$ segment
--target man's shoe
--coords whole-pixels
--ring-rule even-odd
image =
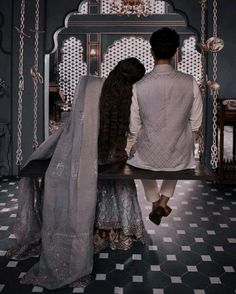
[[[163,207],[159,206],[158,207],[153,209],[151,213],[149,215],[150,222],[151,220],[154,224],[159,225],[161,221],[162,217],[166,215],[166,213]]]
[[[164,208],[161,206],[164,210],[164,215],[163,216],[167,217],[171,212],[172,210],[167,204],[165,208]],[[160,201],[158,199],[158,202],[157,200],[153,206],[153,210],[154,210],[159,207],[161,207],[159,205]]]

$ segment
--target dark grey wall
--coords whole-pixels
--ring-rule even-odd
[[[0,160],[2,164],[0,167],[0,174],[3,173],[3,174],[10,173],[10,168],[12,165],[12,153],[11,142],[4,143],[6,139],[10,136],[4,132],[4,135],[1,131],[8,129],[11,134],[12,127],[12,86],[12,76],[11,72],[12,56],[12,21],[13,1],[9,1],[5,4],[3,0],[0,3],[0,76],[4,81],[7,88],[0,97],[0,122],[1,126],[0,135]],[[6,136],[7,138],[4,138]]]
[[[235,81],[236,73],[236,36],[236,1],[230,1],[226,2],[222,0],[218,0],[218,36],[222,38],[225,44],[224,48],[218,55],[218,79],[221,85],[220,98],[236,98],[236,85]],[[209,25],[211,25],[208,31],[212,30],[212,17],[209,21]]]
[[[11,169],[10,174],[16,174],[17,170],[15,164],[16,141],[17,135],[17,99],[18,77],[18,57],[19,35],[14,27],[19,26],[20,10],[20,0],[12,0],[8,1],[0,0],[0,77],[3,77],[6,81],[8,88],[5,96],[0,98],[0,122],[6,122],[10,124],[12,140],[10,158]],[[219,54],[218,58],[219,70],[218,74],[221,87],[220,97],[231,98],[236,97],[236,83],[233,82],[236,75],[236,59],[234,54],[236,47],[235,35],[236,35],[235,15],[236,7],[236,1],[230,1],[218,0],[218,28],[219,36],[223,38],[225,42],[225,47]],[[40,36],[40,53],[39,57],[40,61],[40,73],[44,75],[44,54],[51,51],[53,47],[53,33],[59,28],[64,26],[64,21],[66,16],[69,12],[77,10],[79,4],[81,0],[52,0],[48,1],[40,1],[40,29],[46,32]],[[33,54],[34,40],[33,36],[29,39],[25,37],[25,88],[24,99],[22,147],[24,160],[32,153],[33,119],[33,85],[31,77],[29,73],[29,69],[33,64]],[[169,2],[178,13],[185,15],[189,25],[191,27],[199,33],[200,29],[200,9],[199,0],[173,0]],[[211,96],[206,98],[206,147],[207,153],[206,162],[209,162],[209,158],[211,141]],[[38,115],[39,117],[39,140],[41,143],[44,138],[44,102],[43,86],[40,86]],[[34,9],[35,1],[26,1],[26,10],[25,31],[30,34],[29,29],[33,28],[34,24]],[[209,8],[207,12],[209,37],[212,30],[212,1],[209,1]],[[211,78],[212,72],[211,56],[209,56],[208,65],[208,74]],[[97,1],[93,0],[95,6]]]

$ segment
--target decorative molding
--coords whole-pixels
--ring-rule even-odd
[[[3,27],[4,23],[4,14],[3,16],[2,12],[0,12],[0,49],[3,53],[7,55],[11,55],[11,51],[8,51],[3,48],[3,33],[1,29]]]
[[[99,20],[94,21],[86,20],[85,17],[89,18],[89,15],[78,15],[79,7],[83,4],[84,0],[79,0],[76,10],[71,10],[65,13],[63,19],[63,25],[59,27],[55,28],[55,29],[52,33],[54,37],[51,37],[54,39],[53,46],[50,50],[46,50],[46,53],[50,53],[54,51],[56,46],[55,41],[56,43],[56,37],[62,30],[71,26],[84,28],[87,27],[93,27],[93,26],[102,28],[103,27],[132,27],[137,27],[141,26],[150,27],[157,26],[161,27],[165,26],[174,27],[185,27],[190,30],[199,37],[199,31],[194,27],[189,24],[189,19],[185,12],[179,9],[177,9],[171,0],[165,0],[172,9],[173,11],[172,13],[168,13],[169,16],[176,14],[184,18],[182,20],[174,21],[168,20],[170,21],[159,21],[151,20],[149,16],[143,20],[139,19],[135,21],[133,19],[129,21],[121,21],[122,17],[118,16],[120,20],[114,21],[104,21],[104,16],[109,16],[102,14],[96,14],[96,18],[98,17],[101,18],[101,21]],[[78,21],[70,20],[71,16],[76,14],[82,19]],[[90,15],[91,18],[95,16],[95,15]],[[156,15],[152,15],[151,17],[156,17]],[[158,15],[159,17],[164,15]]]
[[[5,78],[0,77],[0,98],[5,95],[6,91],[7,87],[8,88],[4,79]]]
[[[161,27],[165,26],[172,27],[177,27],[175,26],[182,27],[186,27],[186,25],[185,21],[169,21],[171,20],[163,21],[152,21],[154,20],[144,21],[140,20],[137,22],[132,21],[134,20],[126,21],[93,21],[89,20],[89,21],[84,20],[78,21],[80,20],[76,21],[71,21],[69,22],[69,26],[78,27],[125,27],[156,27],[154,26]]]

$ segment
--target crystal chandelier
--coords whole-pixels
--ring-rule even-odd
[[[111,0],[112,10],[115,14],[120,15],[137,15],[139,18],[142,14],[142,16],[148,16],[151,12],[154,4],[154,0]]]

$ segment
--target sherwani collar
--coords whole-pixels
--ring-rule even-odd
[[[167,74],[174,71],[175,70],[173,66],[170,64],[158,64],[154,66],[153,71],[154,73],[163,74]]]

